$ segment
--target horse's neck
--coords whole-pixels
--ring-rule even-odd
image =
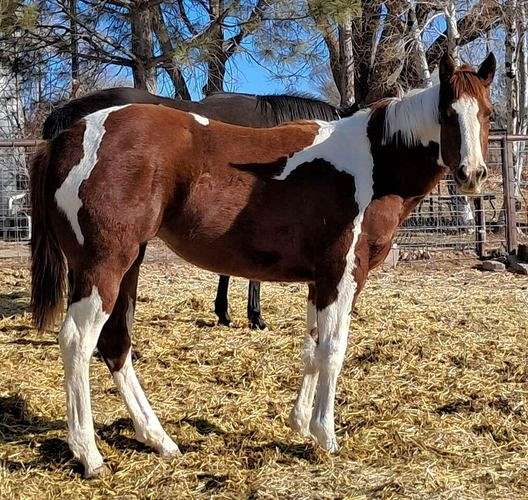
[[[440,158],[440,128],[438,116],[438,86],[411,93],[400,100],[395,100],[374,109],[369,123],[368,134],[372,144],[372,151],[375,163],[375,190],[378,195],[395,194],[405,199],[417,198],[428,194],[436,185],[445,173]]]

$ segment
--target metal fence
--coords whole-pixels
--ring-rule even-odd
[[[31,158],[37,146],[37,141],[25,141],[16,140],[12,141],[0,141],[0,257],[21,257],[27,255],[26,247],[30,237],[31,227],[31,219],[29,193],[29,176],[28,169]]]
[[[448,177],[439,183],[436,189],[420,203],[398,231],[395,240],[400,250],[400,257],[404,260],[450,257],[481,256],[511,251],[521,242],[528,243],[528,136],[493,135],[490,139],[488,163],[489,175],[484,193],[467,198],[457,194],[454,182]],[[38,141],[0,141],[0,257],[26,256],[31,227],[31,218],[28,189],[29,180],[28,169],[31,157],[37,148]],[[522,179],[515,180],[515,167],[519,164],[526,165]]]

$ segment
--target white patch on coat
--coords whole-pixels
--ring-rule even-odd
[[[387,144],[399,137],[403,145],[410,147],[418,145],[428,146],[430,142],[440,144],[439,101],[440,86],[437,85],[423,89],[417,89],[409,92],[400,99],[391,99],[386,109],[383,139],[383,144]]]
[[[480,136],[481,129],[480,122],[478,118],[479,106],[478,102],[474,97],[468,96],[462,96],[452,104],[452,108],[457,112],[459,123],[461,140],[460,161],[460,165],[466,165],[471,169],[477,168],[485,164],[483,157]]]
[[[194,113],[190,113],[198,123],[204,126],[208,126],[210,122],[211,121],[207,118],[201,115]]]
[[[371,152],[371,145],[367,135],[367,128],[370,117],[370,110],[363,110],[349,117],[333,122],[316,121],[319,127],[313,144],[289,158],[282,173],[274,178],[284,180],[299,166],[307,162],[312,162],[318,158],[331,164],[336,170],[350,174],[355,180],[355,196],[361,215],[373,197],[373,160]]]
[[[102,302],[97,287],[93,287],[91,295],[71,304],[68,308],[66,316],[59,335],[59,341],[64,365],[68,429],[69,427],[68,442],[71,450],[76,458],[81,461],[85,469],[85,475],[90,476],[103,466],[103,460],[96,446],[91,408],[89,377],[89,363],[100,333],[109,316],[103,309]]]
[[[106,130],[104,124],[110,114],[129,105],[117,106],[101,110],[87,116],[84,119],[86,126],[83,138],[83,156],[78,164],[73,167],[64,181],[55,194],[55,199],[58,206],[66,216],[76,236],[77,240],[80,245],[84,245],[84,237],[81,230],[78,218],[78,212],[82,205],[82,201],[79,196],[79,192],[82,182],[89,178],[98,160],[97,154]]]
[[[154,448],[162,455],[166,457],[170,457],[179,454],[179,450],[177,446],[163,429],[157,417],[152,409],[136,376],[129,350],[124,364],[122,368],[112,374],[117,387],[131,416],[136,433],[136,438],[145,444]],[[131,336],[132,332],[134,313],[134,305],[132,297],[128,297],[128,305],[126,313],[126,322],[128,334]]]

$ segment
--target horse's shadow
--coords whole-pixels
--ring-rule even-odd
[[[48,420],[31,413],[23,397],[18,394],[5,396],[0,396],[0,444],[16,443],[30,446],[38,452],[38,457],[28,461],[19,461],[8,459],[0,460],[3,466],[9,471],[14,472],[18,470],[24,470],[30,467],[47,470],[61,466],[73,460],[72,455],[65,440],[55,437],[38,440],[38,446],[33,446],[37,436],[61,429],[65,429],[65,422],[61,420]],[[81,468],[72,462],[73,468],[76,472],[81,472]]]
[[[60,430],[66,432],[66,424],[64,420],[48,420],[31,413],[22,395],[17,394],[6,396],[0,396],[0,444],[16,443],[29,446],[39,454],[36,458],[26,461],[7,459],[1,459],[0,463],[10,472],[34,468],[47,471],[51,470],[68,468],[75,473],[82,474],[82,467],[74,458],[65,439],[54,437],[39,439],[38,436],[53,431]],[[275,441],[256,445],[248,444],[247,435],[238,433],[228,433],[215,424],[205,419],[187,417],[171,423],[177,426],[190,425],[195,428],[202,437],[215,434],[223,438],[227,446],[236,448],[246,456],[245,466],[250,469],[257,469],[262,465],[266,451],[277,451],[291,459],[301,459],[312,463],[317,460],[313,445],[307,444],[289,444]],[[123,431],[133,432],[133,424],[129,418],[120,418],[107,425],[96,425],[97,435],[116,450],[153,453],[153,450],[134,439],[125,435]],[[183,453],[200,451],[204,442],[199,439],[194,441],[180,444],[180,448]]]
[[[30,311],[29,302],[29,295],[27,291],[15,291],[7,293],[0,293],[0,318],[10,316],[16,316],[21,315]]]

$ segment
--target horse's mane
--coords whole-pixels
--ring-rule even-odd
[[[341,116],[340,110],[329,103],[318,99],[308,94],[286,94],[284,95],[256,95],[257,103],[260,111],[268,115],[272,122],[272,125],[277,125],[285,122],[306,119],[318,119],[328,121],[338,120]],[[348,116],[352,114],[351,109],[347,108]]]
[[[383,129],[383,142],[388,143],[395,139],[407,146],[413,146],[423,142],[427,143],[438,120],[438,109],[439,89],[437,85],[423,89],[413,89],[400,98],[385,98],[373,103],[370,107],[371,113],[375,113],[385,108],[385,115]]]

